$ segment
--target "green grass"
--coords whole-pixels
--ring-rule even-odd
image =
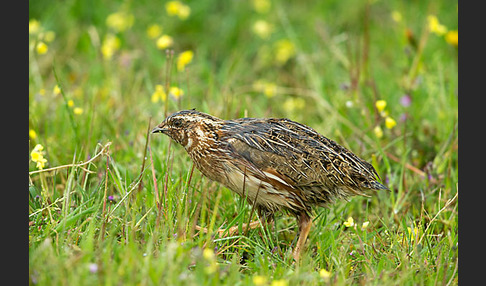
[[[254,285],[259,276],[264,277],[265,285],[321,285],[325,282],[336,284],[406,285],[457,284],[458,257],[457,178],[458,171],[457,48],[446,41],[444,37],[428,31],[427,15],[434,15],[450,30],[457,30],[457,4],[439,1],[301,1],[297,4],[272,1],[268,12],[257,13],[251,1],[187,1],[192,13],[186,20],[168,16],[164,4],[150,1],[70,1],[56,3],[29,2],[29,21],[38,20],[41,29],[29,35],[29,128],[37,133],[29,140],[30,152],[38,144],[42,145],[47,164],[41,172],[29,156],[29,282],[38,285]],[[239,235],[218,234],[216,229],[241,225],[257,217],[250,206],[231,191],[203,177],[193,166],[183,148],[161,135],[147,136],[147,131],[165,118],[165,112],[194,108],[227,119],[241,117],[286,117],[306,124],[343,145],[374,165],[390,192],[380,191],[370,197],[354,197],[349,202],[339,201],[328,209],[317,209],[306,249],[299,264],[293,264],[291,252],[298,231],[294,217],[278,213],[274,229],[258,228]],[[155,23],[174,39],[172,65],[165,51],[157,49],[156,40],[148,37],[146,29]],[[134,15],[133,26],[123,31],[115,31],[105,23],[108,16],[118,10]],[[181,87],[185,94],[178,99],[169,95],[166,101],[151,102],[157,84]],[[110,59],[104,59],[101,49],[107,34],[117,35],[119,47]],[[275,61],[280,40],[290,41],[295,49],[286,62]],[[264,20],[274,28],[268,39],[259,38],[251,29],[256,20]],[[193,50],[194,58],[185,71],[177,71],[177,56],[184,50]],[[387,101],[385,112],[398,123],[389,130],[385,125],[385,116],[375,108],[376,99]],[[48,52],[39,55],[36,47],[41,40],[47,44]],[[393,11],[401,12],[401,22],[395,22],[391,16]],[[410,106],[401,105],[404,94],[411,97]],[[350,216],[356,225],[348,228],[343,224]],[[320,277],[321,268],[330,271],[330,277]],[[209,233],[198,233],[196,226],[209,228]],[[46,39],[47,30],[55,32],[54,40]],[[374,133],[377,125],[384,132],[381,138]],[[270,83],[266,89],[258,87],[257,81]],[[62,93],[53,93],[57,84]]]

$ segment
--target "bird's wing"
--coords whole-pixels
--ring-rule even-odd
[[[223,138],[234,152],[248,161],[258,169],[271,173],[291,185],[300,188],[326,186],[354,185],[358,188],[374,189],[387,188],[376,181],[377,174],[372,165],[366,162],[335,142],[321,135],[311,128],[288,119],[260,119],[244,118],[227,122]]]

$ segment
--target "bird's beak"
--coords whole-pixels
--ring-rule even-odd
[[[163,133],[165,134],[168,130],[168,129],[165,124],[164,122],[160,124],[151,130],[151,133]]]

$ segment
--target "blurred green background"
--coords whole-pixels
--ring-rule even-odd
[[[390,284],[412,283],[457,282],[457,192],[458,4],[453,1],[270,1],[81,1],[29,1],[29,143],[30,147],[29,250],[31,283],[67,283],[67,279],[79,278],[78,283],[127,281],[134,284],[169,283],[163,276],[149,275],[158,266],[137,266],[132,257],[148,245],[154,253],[164,253],[172,240],[172,228],[187,229],[179,225],[180,219],[200,225],[220,225],[236,216],[230,210],[239,200],[227,189],[217,196],[222,188],[206,180],[195,170],[190,186],[179,189],[189,176],[192,165],[184,150],[176,146],[169,147],[169,139],[163,136],[151,138],[149,156],[145,151],[147,130],[176,110],[194,108],[225,119],[244,117],[285,117],[309,125],[325,136],[333,139],[373,164],[391,191],[372,198],[356,198],[349,203],[339,202],[334,211],[320,210],[314,231],[325,227],[333,242],[339,236],[352,248],[359,244],[356,240],[387,236],[378,243],[384,248],[382,259],[366,258],[374,247],[363,248],[361,259],[345,256],[333,257],[338,250],[335,242],[328,248],[310,251],[306,266],[293,270],[294,278],[289,279],[284,255],[266,257],[264,268],[273,269],[272,276],[261,266],[234,262],[245,252],[256,256],[249,245],[265,245],[257,231],[249,235],[248,247],[228,248],[231,253],[216,253],[219,265],[238,265],[207,283],[234,283],[269,285],[276,281],[318,284],[324,279],[338,284],[379,282],[384,272]],[[186,214],[173,205],[175,215],[162,234],[153,230],[156,219],[155,194],[165,188],[175,201],[181,193],[194,196]],[[112,249],[114,269],[94,270],[88,267],[64,277],[61,273],[81,264],[101,267],[104,255],[96,251],[106,245],[96,239],[104,234],[106,221],[118,221],[119,225],[105,234],[113,244],[134,231],[133,247]],[[272,241],[284,241],[280,246],[284,254],[296,231],[293,220],[283,220],[275,228],[288,230],[277,233]],[[360,222],[373,221],[371,230],[351,234],[342,224],[348,216],[363,217]],[[66,164],[87,162],[108,143],[112,141],[108,155],[87,165],[49,170]],[[142,275],[116,280],[116,274],[126,267],[152,278],[148,283]],[[195,217],[196,201],[206,197],[208,215],[204,218]],[[415,231],[424,239],[415,240],[414,251],[403,245],[403,236]],[[110,196],[122,203],[108,216],[105,208]],[[135,197],[129,196],[130,183],[143,182]],[[428,261],[419,275],[415,275],[415,262]],[[310,235],[309,249],[326,234]],[[202,247],[204,239],[188,240],[188,245]],[[208,273],[195,271],[188,275],[204,279]],[[81,241],[93,243],[95,248],[82,249]],[[193,262],[181,259],[173,265],[185,265]],[[370,268],[355,265],[356,261],[367,262]],[[330,270],[330,278],[321,273],[319,269]],[[160,242],[146,245],[147,237]],[[116,175],[106,174],[109,164]],[[249,213],[242,203],[237,209]],[[98,280],[90,280],[95,272]],[[158,189],[151,176],[159,182]]]

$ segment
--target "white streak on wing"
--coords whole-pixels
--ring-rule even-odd
[[[273,210],[278,210],[281,206],[292,207],[286,202],[285,197],[290,196],[287,190],[278,190],[268,182],[262,181],[250,173],[245,176],[242,172],[233,166],[230,165],[231,171],[226,172],[227,180],[228,178],[227,187],[240,195],[245,195],[252,202],[256,201],[257,205],[261,205]],[[243,184],[246,191],[243,191]],[[278,196],[274,195],[278,194]]]
[[[285,145],[271,139],[267,138],[266,141],[273,143],[275,145],[281,146],[285,146]],[[275,151],[275,150],[271,144],[266,144],[269,146],[270,146],[271,149]]]
[[[264,171],[263,172],[266,176],[275,180],[278,181],[283,184],[292,187],[289,184],[282,179],[277,176],[274,175],[268,172]]]
[[[280,126],[277,125],[277,126],[272,127],[273,130],[283,132],[291,133],[295,135],[300,136],[300,134],[288,128],[284,128]]]

